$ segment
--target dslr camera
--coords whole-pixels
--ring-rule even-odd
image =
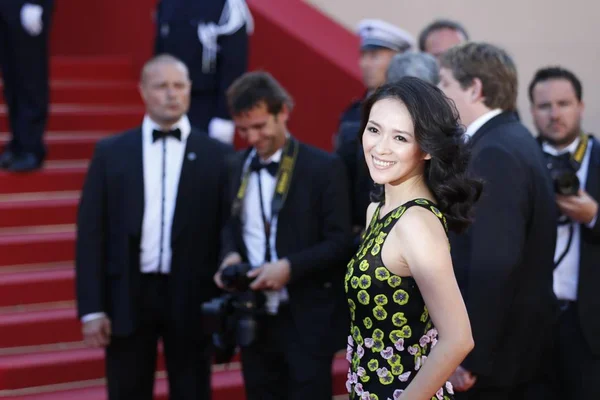
[[[265,298],[262,292],[250,290],[249,286],[254,279],[246,276],[252,268],[247,262],[226,267],[221,272],[221,279],[225,287],[229,292],[202,304],[203,319],[205,328],[213,337],[214,344],[220,353],[232,355],[236,346],[248,346],[255,340],[257,332],[257,317],[264,314],[264,308]]]
[[[554,156],[547,153],[544,153],[547,165],[553,182],[555,193],[563,195],[576,195],[580,188],[580,184],[577,173],[579,166],[575,160],[568,154],[558,156]]]

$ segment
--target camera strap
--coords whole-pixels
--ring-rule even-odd
[[[584,157],[587,151],[588,146],[589,142],[589,136],[582,133],[580,141],[575,151],[571,157],[572,162],[576,170],[580,168]]]
[[[564,250],[555,262],[554,265],[555,268],[559,266],[568,253],[571,247],[572,242],[574,234],[574,223],[570,220],[567,222],[569,226],[569,235],[567,243]]]
[[[580,137],[580,141],[574,153],[572,154],[570,159],[572,164],[576,171],[578,171],[582,164],[583,159],[587,151],[588,145],[590,140],[589,136],[582,133]],[[559,225],[569,225],[569,235],[567,243],[564,249],[558,258],[555,262],[555,267],[559,267],[558,266],[564,259],[568,253],[571,247],[573,239],[574,233],[574,224],[569,218],[563,221],[559,221]]]
[[[277,172],[275,189],[271,205],[271,218],[267,220],[263,202],[260,175],[257,175],[259,187],[259,195],[263,224],[265,232],[266,245],[265,254],[265,261],[270,262],[270,238],[272,222],[274,218],[281,210],[287,197],[299,149],[299,142],[290,135],[284,147],[282,157]],[[238,216],[241,210],[242,204],[247,191],[247,187],[252,171],[248,165],[244,170],[242,179],[232,206],[232,216]]]

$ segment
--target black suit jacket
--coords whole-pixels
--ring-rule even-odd
[[[474,223],[464,235],[451,235],[452,253],[457,278],[467,305],[476,347],[465,360],[462,366],[483,377],[494,386],[509,386],[532,379],[538,374],[542,356],[548,350],[557,314],[557,306],[552,284],[557,212],[552,184],[537,143],[530,133],[517,119],[514,114],[505,112],[493,118],[481,127],[471,139],[472,156],[469,166],[469,172],[485,181],[482,196],[475,208]]]
[[[287,198],[278,216],[275,247],[279,258],[287,258],[291,264],[291,279],[287,286],[292,316],[300,339],[317,352],[331,352],[343,347],[349,326],[348,311],[342,284],[346,265],[352,254],[347,187],[347,180],[342,162],[338,157],[301,143]],[[232,216],[223,233],[223,255],[237,251],[245,260],[247,254],[242,235],[242,223],[239,216]],[[236,154],[231,163],[232,173],[230,199],[234,198],[240,183],[244,163],[249,152],[245,151]]]
[[[594,228],[588,228],[586,224],[581,225],[580,258],[580,264],[578,286],[578,307],[581,326],[585,337],[592,351],[596,356],[600,356],[600,297],[598,293],[598,286],[600,282],[600,221],[596,221]],[[592,138],[592,148],[585,189],[600,204],[600,142]]]
[[[84,185],[77,218],[76,267],[76,284],[79,317],[91,313],[103,311],[111,318],[113,335],[130,335],[137,325],[140,272],[140,249],[142,222],[144,211],[144,193],[141,127],[103,140],[98,143]],[[228,147],[193,130],[188,137],[180,178],[171,236],[172,258],[169,282],[172,288],[172,312],[177,331],[198,337],[201,330],[201,303],[217,294],[212,277],[217,268],[220,244],[219,233],[227,218],[229,210],[224,206],[227,183],[226,153],[231,152]]]

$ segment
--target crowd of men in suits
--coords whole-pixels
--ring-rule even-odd
[[[213,10],[204,2],[161,0],[158,16],[157,53],[143,68],[140,86],[147,113],[139,127],[99,142],[88,170],[78,214],[76,273],[78,308],[87,344],[106,348],[106,370],[109,398],[152,399],[158,340],[162,339],[171,399],[209,399],[213,340],[203,325],[203,304],[228,292],[223,271],[247,263],[252,289],[264,293],[265,311],[255,321],[259,326],[255,340],[240,349],[247,399],[332,399],[331,363],[335,352],[345,346],[349,317],[342,286],[345,263],[351,258],[364,225],[371,182],[357,138],[361,101],[381,84],[412,74],[439,86],[457,107],[473,154],[468,170],[485,181],[484,193],[476,208],[475,223],[465,235],[451,237],[453,262],[472,323],[475,348],[451,378],[459,399],[579,398],[592,395],[600,370],[600,299],[592,293],[600,277],[600,223],[596,223],[600,198],[600,143],[582,131],[582,87],[576,76],[564,68],[545,68],[538,71],[529,88],[531,109],[539,136],[538,142],[519,120],[516,108],[517,83],[514,62],[504,50],[485,43],[469,42],[467,31],[456,22],[439,20],[425,28],[417,43],[410,34],[384,21],[366,20],[359,27],[365,96],[352,104],[341,117],[335,152],[329,153],[300,142],[286,126],[294,102],[283,86],[266,72],[245,73],[245,59],[229,63],[226,42],[244,47],[253,22],[243,1],[219,0]],[[578,175],[579,187],[569,193],[548,168],[555,164]],[[250,147],[235,154],[230,145],[235,129]],[[196,54],[179,46],[184,37],[202,41]],[[221,83],[202,76],[210,74],[229,77]]]
[[[404,31],[382,21],[368,20],[360,24],[361,56],[365,95],[350,105],[341,117],[336,139],[336,152],[344,161],[349,178],[353,232],[357,242],[365,224],[364,218],[372,185],[364,159],[361,144],[357,142],[361,103],[376,87],[406,75],[416,76],[439,86],[457,107],[471,150],[470,172],[484,180],[484,192],[476,207],[474,223],[466,234],[451,237],[454,269],[469,312],[476,347],[451,378],[458,399],[581,398],[594,395],[593,382],[600,378],[600,298],[594,295],[592,287],[600,281],[600,225],[597,220],[600,197],[600,144],[596,138],[582,130],[581,122],[584,108],[582,84],[572,71],[559,67],[541,68],[532,79],[529,88],[531,111],[538,135],[537,142],[521,122],[516,108],[517,80],[515,64],[504,50],[486,43],[471,42],[467,30],[455,21],[437,20],[424,28],[417,41]],[[533,329],[537,338],[529,337]]]

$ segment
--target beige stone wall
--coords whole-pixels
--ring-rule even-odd
[[[520,91],[519,96],[519,110],[527,126],[532,128],[527,91],[527,86],[537,68],[553,64],[559,64],[573,71],[582,81],[586,108],[583,125],[584,130],[600,135],[600,3],[588,0],[505,0],[501,1],[481,0],[422,0],[416,1],[394,0],[306,0],[352,31],[361,18],[381,18],[402,27],[417,37],[421,29],[434,18],[444,17],[454,19],[463,23],[473,40],[487,41],[505,48],[513,57],[519,70]]]

